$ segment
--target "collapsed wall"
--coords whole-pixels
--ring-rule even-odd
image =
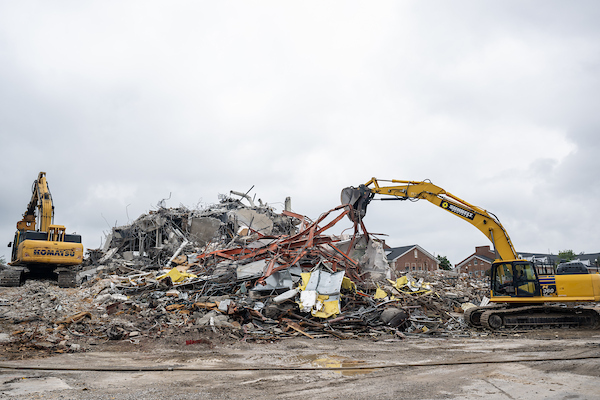
[[[100,258],[94,250],[95,257],[90,264],[103,264],[121,259],[156,266],[165,266],[175,257],[183,252],[191,253],[202,252],[209,248],[221,248],[236,245],[241,245],[256,240],[259,236],[272,235],[289,235],[294,232],[297,221],[290,217],[286,217],[276,213],[270,206],[261,204],[246,206],[241,200],[228,196],[221,196],[219,203],[210,205],[203,210],[191,210],[184,207],[174,208],[166,208],[162,207],[141,216],[130,224],[113,228],[107,238]]]

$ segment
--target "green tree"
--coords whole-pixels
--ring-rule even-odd
[[[440,264],[440,268],[444,270],[451,270],[452,267],[450,262],[447,258],[446,256],[437,255],[436,258],[439,262]]]
[[[572,250],[563,250],[558,252],[558,258],[559,262],[561,260],[571,261],[574,260],[577,256]]]

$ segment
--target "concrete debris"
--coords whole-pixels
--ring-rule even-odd
[[[130,224],[113,228],[103,249],[89,250],[84,269],[79,272],[80,288],[60,289],[53,282],[29,281],[22,287],[5,291],[0,303],[1,341],[8,357],[24,348],[56,352],[84,351],[100,341],[126,340],[136,344],[143,340],[167,336],[184,337],[187,344],[208,344],[220,340],[277,340],[300,335],[311,338],[329,337],[343,339],[364,337],[369,339],[406,338],[417,335],[460,336],[477,334],[462,321],[462,313],[468,308],[486,301],[489,283],[447,271],[422,272],[393,277],[386,261],[383,243],[370,236],[363,226],[355,226],[353,236],[325,235],[327,231],[348,214],[347,207],[339,206],[321,215],[316,221],[292,212],[286,198],[286,210],[278,213],[260,201],[258,207],[247,195],[231,192],[250,202],[249,206],[232,197],[222,196],[220,203],[198,210],[161,208],[138,218]]]
[[[105,243],[102,256],[97,249],[88,252],[94,256],[88,258],[92,264],[109,265],[116,263],[131,266],[170,266],[179,255],[197,250],[204,252],[212,248],[220,248],[232,244],[244,244],[269,235],[289,235],[293,233],[298,222],[294,218],[275,213],[273,209],[267,205],[253,206],[246,206],[240,200],[230,197],[222,196],[219,204],[212,205],[202,210],[192,210],[182,207],[173,209],[161,207],[157,210],[141,216],[129,225],[113,228]]]

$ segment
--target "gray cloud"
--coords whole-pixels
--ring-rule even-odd
[[[56,206],[56,221],[84,235],[85,247],[97,247],[108,227],[137,217],[171,194],[168,206],[214,203],[219,193],[254,188],[252,193],[277,206],[291,195],[295,211],[314,217],[338,204],[340,188],[365,182],[372,177],[419,180],[428,178],[453,193],[498,215],[520,251],[596,251],[599,238],[592,223],[600,217],[593,201],[599,190],[596,98],[598,91],[599,6],[594,2],[416,2],[250,3],[241,2],[213,3],[183,2],[172,4],[156,2],[0,3],[0,128],[3,146],[0,234],[8,243],[29,199],[31,183],[39,171],[47,171]],[[419,244],[431,252],[447,255],[455,264],[487,240],[469,225],[428,205],[377,202],[370,208],[366,226],[374,232],[387,233],[389,245]]]

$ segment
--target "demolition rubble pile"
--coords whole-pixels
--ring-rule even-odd
[[[466,308],[485,300],[486,286],[483,281],[468,280],[444,270],[424,275],[411,274],[394,276],[387,263],[382,243],[369,236],[362,225],[355,224],[353,235],[341,236],[325,235],[326,231],[348,215],[349,207],[339,206],[323,214],[315,221],[290,211],[288,199],[284,211],[279,214],[262,202],[257,206],[248,196],[232,192],[249,202],[249,206],[230,196],[223,196],[219,203],[200,210],[161,207],[126,226],[113,228],[103,249],[88,251],[86,266],[78,275],[81,285],[78,289],[58,289],[50,282],[29,282],[22,288],[11,289],[0,300],[0,325],[13,324],[13,336],[0,339],[18,346],[34,346],[75,351],[91,342],[106,340],[127,340],[135,342],[148,338],[185,335],[188,343],[204,343],[211,337],[245,340],[274,340],[301,335],[310,338],[401,338],[412,335],[472,335],[459,314]]]

